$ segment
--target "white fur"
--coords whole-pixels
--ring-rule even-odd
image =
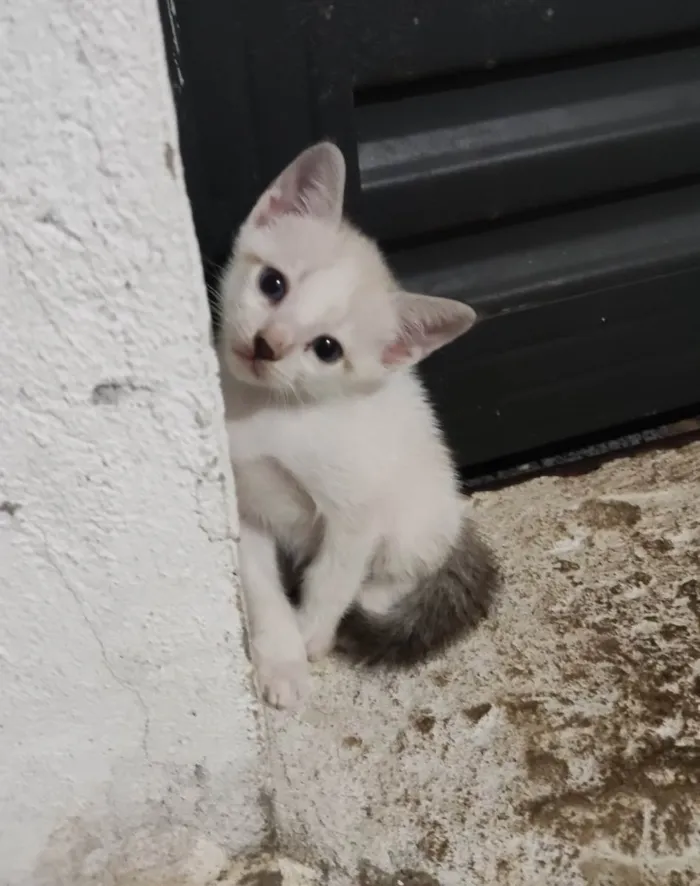
[[[230,446],[240,507],[242,578],[249,621],[251,651],[265,698],[278,707],[293,707],[307,693],[308,661],[324,656],[333,645],[336,629],[345,611],[360,595],[368,607],[381,609],[410,588],[419,569],[439,566],[458,534],[463,508],[453,465],[423,389],[411,367],[426,354],[467,330],[475,318],[472,309],[454,302],[401,292],[375,245],[342,220],[344,165],[338,149],[323,143],[302,154],[263,195],[240,232],[221,287],[222,324],[219,349]],[[305,577],[300,611],[296,612],[285,597],[275,565],[276,542],[302,557],[320,542],[320,549]],[[284,273],[291,284],[286,298],[273,305],[258,290],[257,279],[262,266],[271,266]],[[261,330],[285,352],[281,360],[263,363],[238,356]],[[323,333],[341,341],[345,357],[333,365],[323,364],[306,345]],[[362,584],[370,568],[373,582]]]

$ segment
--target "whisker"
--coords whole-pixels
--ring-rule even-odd
[[[218,263],[206,256],[203,256],[203,261],[207,268],[207,269],[216,271],[220,273],[223,273],[225,269],[225,266]]]
[[[209,284],[207,284],[207,290],[209,297],[212,316],[217,320],[222,319],[223,313],[223,302],[220,291],[216,288]]]

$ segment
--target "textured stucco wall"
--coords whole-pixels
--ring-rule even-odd
[[[26,0],[0,8],[0,301],[0,607],[0,883],[9,886],[188,884],[209,882],[232,854],[260,843],[266,831],[258,720],[236,602],[234,495],[225,449],[214,358],[209,347],[206,303],[183,185],[155,0]]]

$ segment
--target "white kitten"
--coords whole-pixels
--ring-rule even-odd
[[[340,150],[324,142],[302,153],[264,193],[241,228],[221,286],[221,327],[219,349],[229,437],[241,518],[241,573],[249,622],[251,654],[265,698],[278,708],[297,705],[307,691],[308,661],[323,657],[336,643],[361,661],[406,664],[417,662],[456,639],[484,613],[498,579],[494,561],[467,521],[455,470],[423,388],[411,367],[425,356],[471,328],[475,311],[459,302],[402,292],[375,245],[342,219],[345,166]],[[301,602],[297,611],[286,596],[277,556],[280,550],[301,577]]]

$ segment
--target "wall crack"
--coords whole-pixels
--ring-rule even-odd
[[[143,721],[141,740],[141,745],[144,756],[149,765],[158,765],[152,758],[150,752],[150,741],[151,719],[148,707],[141,693],[135,686],[118,674],[110,660],[106,647],[95,626],[88,614],[86,604],[66,574],[58,559],[54,555],[45,533],[37,528],[42,542],[43,553],[46,561],[58,576],[63,586],[75,603],[82,619],[98,647],[103,664],[105,668],[118,685],[128,692],[135,700],[142,713]]]

